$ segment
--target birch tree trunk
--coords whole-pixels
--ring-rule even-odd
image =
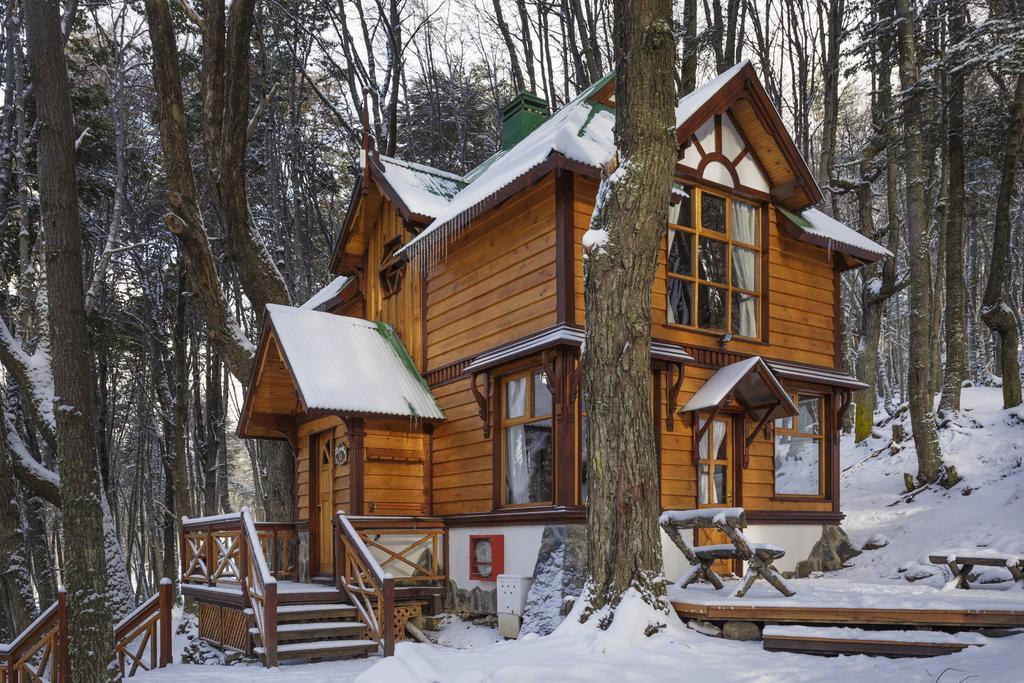
[[[60,405],[55,409],[63,519],[75,528],[65,535],[65,582],[68,592],[71,680],[92,683],[119,678],[114,661],[113,621],[107,598],[107,570],[104,552],[104,516],[100,505],[103,492],[100,485],[93,407],[93,392],[83,284],[82,229],[78,209],[73,122],[69,82],[63,54],[58,0],[41,0],[25,3],[29,59],[36,91],[35,99],[40,130],[38,164],[41,224],[47,273],[48,311],[55,392]]]
[[[910,267],[910,295],[912,304],[909,308],[908,394],[912,426],[918,461],[918,482],[922,484],[938,481],[942,467],[942,460],[934,419],[932,397],[929,388],[930,368],[929,331],[931,290],[925,202],[925,173],[921,123],[922,107],[914,33],[916,22],[909,0],[895,0],[900,83],[905,97],[903,108],[904,146],[906,185],[906,219],[908,226],[908,252]]]
[[[585,261],[586,344],[583,359],[584,390],[588,409],[589,461],[588,542],[590,569],[588,584],[589,609],[581,619],[604,607],[615,608],[631,585],[657,609],[668,610],[663,584],[658,580],[663,568],[658,522],[660,510],[655,434],[651,420],[651,293],[658,252],[665,230],[675,156],[674,127],[674,48],[669,0],[616,0],[614,7],[615,32],[617,165],[602,181],[588,234],[592,239]]]
[[[1024,130],[1024,72],[1017,75],[1013,98],[1010,104],[997,202],[990,269],[982,301],[981,319],[998,338],[1004,409],[1022,404],[1022,396],[1019,361],[1019,322],[1013,308],[1006,302],[1005,289],[1011,282],[1012,264],[1009,259],[1011,248],[1012,225],[1010,214],[1016,178],[1022,134]]]

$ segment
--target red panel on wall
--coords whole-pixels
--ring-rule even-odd
[[[470,535],[469,540],[469,574],[471,579],[485,581],[496,581],[498,575],[504,572],[504,535]]]

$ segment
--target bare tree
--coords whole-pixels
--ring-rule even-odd
[[[664,232],[675,157],[674,126],[674,43],[671,28],[671,8],[669,0],[615,0],[616,118],[617,165],[603,177],[588,235],[592,237],[585,267],[586,344],[583,359],[584,391],[588,408],[589,460],[588,543],[590,570],[588,584],[589,610],[583,619],[604,607],[614,608],[632,585],[657,609],[667,610],[663,585],[657,578],[663,568],[657,517],[661,509],[657,496],[650,495],[650,483],[659,477],[650,409],[652,379],[650,367],[651,295],[658,248]]]
[[[26,32],[40,128],[38,167],[41,221],[47,270],[48,316],[50,327],[54,389],[61,405],[56,411],[56,430],[63,517],[76,530],[65,536],[65,582],[68,588],[71,680],[93,683],[118,678],[114,658],[113,620],[107,598],[107,570],[104,545],[95,540],[104,537],[104,517],[94,425],[93,386],[84,300],[82,243],[75,166],[75,140],[69,81],[62,48],[59,4],[57,0],[42,0],[26,4]]]

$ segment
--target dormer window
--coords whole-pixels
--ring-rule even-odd
[[[382,260],[379,269],[379,278],[383,297],[388,298],[400,291],[404,275],[406,263],[405,259],[398,256],[397,252],[403,245],[402,236],[397,236],[385,243],[382,253]]]
[[[761,276],[760,207],[720,192],[682,185],[682,192],[674,190],[670,206],[667,251],[667,320],[669,324],[746,338],[760,339]]]

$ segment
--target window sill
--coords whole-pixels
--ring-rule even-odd
[[[725,332],[709,330],[666,321],[664,325],[671,329],[700,334],[720,340]],[[770,343],[762,338],[754,338],[735,336],[721,349],[728,351],[728,344],[735,342],[742,342],[767,346]]]
[[[586,524],[586,508],[582,506],[552,506],[548,505],[498,509],[492,512],[463,514],[443,517],[448,527],[462,527],[512,525],[552,523],[552,522]]]

